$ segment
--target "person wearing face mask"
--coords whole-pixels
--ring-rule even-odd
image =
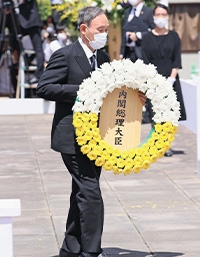
[[[60,152],[63,161],[72,178],[72,190],[70,198],[70,204],[66,226],[65,236],[60,250],[59,257],[106,257],[106,254],[102,251],[101,244],[104,216],[104,207],[99,182],[101,171],[101,167],[97,167],[94,162],[89,160],[89,158],[80,151],[80,147],[77,143],[73,123],[73,113],[72,108],[75,102],[80,85],[84,79],[90,77],[92,71],[106,62],[110,61],[108,54],[102,49],[106,43],[109,24],[108,20],[102,8],[89,6],[82,9],[79,13],[77,24],[80,35],[76,41],[69,45],[58,50],[51,55],[49,62],[40,79],[36,91],[38,96],[48,100],[55,101],[55,112],[53,120],[51,136],[51,148],[56,151]],[[143,103],[147,97],[139,93],[138,95]]]
[[[154,64],[157,68],[158,73],[166,77],[168,81],[173,87],[177,95],[177,99],[180,103],[180,109],[181,115],[180,120],[186,120],[186,113],[182,94],[180,82],[179,80],[178,71],[181,67],[181,53],[180,38],[176,32],[168,29],[169,10],[167,6],[159,2],[155,7],[153,11],[153,16],[156,27],[150,32],[144,36],[142,43],[142,55],[143,61],[147,64]],[[171,149],[164,154],[169,157],[173,155],[173,151]],[[150,104],[149,106],[149,110],[151,118],[153,117],[153,111]]]
[[[134,62],[138,59],[142,59],[141,45],[142,39],[143,41],[143,36],[150,30],[154,28],[155,26],[153,19],[153,10],[145,5],[144,1],[140,0],[128,0],[129,5],[125,10],[124,14],[124,18],[122,28],[122,40],[120,52],[120,58],[129,58]]]
[[[72,108],[75,102],[79,86],[85,79],[89,77],[92,71],[91,62],[90,58],[94,55],[95,57],[94,69],[106,62],[110,61],[108,54],[99,48],[104,47],[107,40],[107,35],[109,24],[108,20],[103,10],[98,7],[86,7],[79,12],[78,21],[79,38],[71,44],[61,48],[54,52],[51,56],[47,66],[39,80],[36,92],[38,96],[48,100],[55,101],[55,112],[53,120],[51,136],[51,148],[61,153],[61,157],[66,167],[72,178],[72,190],[70,200],[70,206],[66,226],[65,236],[60,250],[59,257],[91,257],[104,257],[106,256],[101,247],[101,239],[103,227],[104,211],[103,202],[99,185],[99,179],[101,171],[101,167],[95,166],[94,162],[91,162],[87,156],[82,154],[75,138],[74,127],[72,124],[73,116]]]

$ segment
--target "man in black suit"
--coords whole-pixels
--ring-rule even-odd
[[[104,213],[103,202],[99,185],[99,179],[101,171],[101,167],[96,167],[94,162],[90,161],[88,157],[80,152],[80,147],[76,144],[74,129],[72,122],[73,111],[72,110],[77,94],[79,87],[83,80],[89,77],[92,71],[90,60],[94,53],[96,58],[95,67],[99,67],[102,63],[109,62],[109,55],[99,48],[103,48],[106,42],[109,23],[107,18],[102,9],[95,7],[87,7],[80,11],[78,19],[78,28],[81,36],[73,43],[60,49],[53,53],[45,70],[39,81],[37,88],[37,94],[41,97],[56,102],[56,107],[53,121],[51,137],[51,146],[53,150],[60,152],[64,163],[72,177],[72,191],[70,199],[70,206],[66,226],[65,237],[60,252],[60,257],[98,257],[102,257],[106,256],[101,247],[101,239],[103,227]]]
[[[22,34],[23,36],[28,35],[29,35],[32,42],[36,57],[37,67],[33,77],[29,80],[30,84],[37,83],[43,71],[44,67],[44,54],[42,46],[41,31],[41,29],[43,25],[38,9],[36,0],[19,0],[19,14],[18,16]]]
[[[70,206],[67,220],[65,236],[60,252],[59,257],[107,257],[101,248],[101,238],[103,229],[104,213],[104,207],[99,182],[101,167],[97,167],[87,156],[82,154],[75,138],[74,128],[72,124],[73,116],[72,108],[75,102],[79,86],[84,80],[90,76],[92,68],[96,68],[106,62],[110,62],[108,54],[101,49],[106,43],[109,24],[106,16],[102,9],[98,7],[86,7],[80,11],[78,19],[78,28],[81,36],[73,43],[60,49],[53,53],[45,70],[39,81],[37,88],[37,94],[42,98],[56,102],[55,112],[53,121],[51,137],[51,146],[53,150],[60,152],[65,165],[72,177],[72,190],[70,198]],[[144,104],[145,99],[144,95],[139,93],[140,101]],[[94,64],[90,59],[95,55]]]
[[[145,5],[143,0],[128,0],[129,4],[130,4],[128,8],[125,9],[124,15],[124,19],[122,29],[122,41],[120,53],[120,58],[129,58],[134,62],[138,59],[142,59],[141,42],[143,35],[147,33],[147,32],[155,27],[155,25],[153,19],[153,10]]]

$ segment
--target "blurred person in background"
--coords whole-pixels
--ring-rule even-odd
[[[124,14],[124,18],[122,28],[122,40],[120,54],[120,58],[130,58],[134,63],[138,58],[142,60],[141,44],[143,37],[147,32],[155,27],[155,25],[153,19],[153,10],[145,5],[144,1],[140,0],[128,0],[129,5],[125,10]]]
[[[180,103],[180,107],[181,115],[180,120],[186,120],[186,113],[182,94],[178,71],[181,67],[181,49],[180,38],[176,32],[168,29],[169,10],[167,6],[161,3],[157,3],[153,11],[154,22],[156,26],[153,30],[145,35],[142,42],[142,57],[143,61],[147,64],[154,64],[157,68],[158,73],[166,77],[168,81],[173,87],[177,95],[177,99]],[[152,122],[153,112],[152,107],[149,99],[149,111],[151,120]],[[173,151],[171,149],[164,154],[169,157],[173,155]]]
[[[39,14],[36,0],[19,0],[19,16],[18,14],[22,35],[24,35],[22,36],[29,35],[35,52],[37,67],[32,78],[29,81],[30,85],[31,84],[37,83],[43,71],[44,67],[44,54],[43,50],[42,45],[41,31],[43,26],[43,23]]]

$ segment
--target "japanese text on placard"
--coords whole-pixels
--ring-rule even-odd
[[[126,115],[126,105],[127,91],[126,93],[123,89],[121,92],[120,90],[117,101],[117,106],[115,123],[116,127],[115,132],[115,145],[122,145],[123,141],[123,131],[124,123]]]

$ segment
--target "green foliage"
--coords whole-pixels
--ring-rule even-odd
[[[145,4],[150,7],[153,8],[154,8],[155,4],[157,1],[155,0],[145,0]]]
[[[48,17],[52,15],[52,8],[50,0],[37,0],[39,15],[40,13],[41,18],[44,22],[45,19],[46,21]]]

